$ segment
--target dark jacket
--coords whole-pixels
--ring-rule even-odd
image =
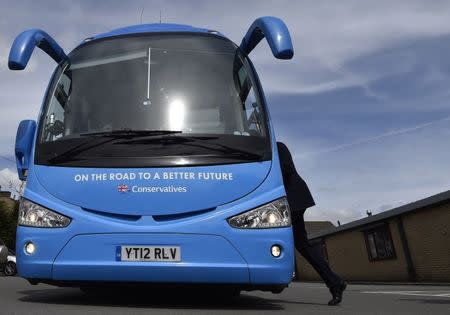
[[[291,154],[289,150],[285,144],[281,142],[277,142],[278,151],[279,155],[282,173],[284,186],[287,194],[287,197],[291,211],[303,213],[306,209],[315,205],[314,200],[306,183],[300,176],[296,170]]]

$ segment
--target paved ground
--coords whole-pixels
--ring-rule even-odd
[[[178,292],[115,292],[104,295],[87,295],[74,288],[58,288],[45,285],[31,286],[24,279],[0,277],[0,314],[161,314],[231,314],[254,313],[317,314],[450,314],[450,287],[442,286],[405,286],[383,285],[348,285],[343,305],[335,307],[325,305],[329,298],[328,290],[322,284],[308,283],[294,283],[280,295],[258,292],[243,293],[240,298],[214,298],[213,291],[208,298],[194,290]]]

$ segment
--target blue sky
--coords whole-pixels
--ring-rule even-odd
[[[55,65],[45,54],[37,50],[25,72],[12,72],[7,69],[7,56],[14,37],[26,28],[42,28],[54,37],[66,51],[70,51],[84,38],[122,26],[139,23],[142,8],[144,22],[158,22],[161,8],[163,21],[218,29],[238,44],[253,20],[259,16],[272,15],[282,18],[290,28],[295,50],[294,60],[276,61],[265,43],[257,47],[251,57],[257,69],[268,99],[278,139],[286,142],[291,149],[298,169],[310,186],[318,205],[307,212],[307,219],[347,222],[364,216],[367,209],[375,213],[446,190],[450,189],[450,100],[450,2],[445,1],[299,1],[116,1],[1,1],[0,5],[0,155],[12,159],[13,145],[17,124],[22,119],[36,119],[47,82]],[[0,185],[15,177],[14,164],[0,157]]]

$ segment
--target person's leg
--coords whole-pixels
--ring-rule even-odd
[[[292,220],[294,239],[294,243],[296,248],[300,253],[311,265],[321,277],[327,286],[328,287],[332,287],[339,284],[343,280],[331,270],[328,264],[323,257],[323,255],[316,250],[309,242],[308,240],[303,217],[301,214],[294,214]]]
[[[346,285],[344,281],[336,274],[331,269],[321,253],[320,253],[309,243],[305,227],[303,215],[299,213],[298,214],[294,213],[292,216],[292,223],[295,247],[300,253],[316,271],[324,281],[334,298],[329,303],[329,305],[335,305],[340,303],[342,299],[342,293],[345,289]]]

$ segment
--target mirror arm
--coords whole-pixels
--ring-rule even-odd
[[[30,159],[32,155],[32,147],[35,134],[36,130],[36,122],[32,120],[24,120],[21,121],[17,130],[15,145],[15,155],[18,174],[19,179],[23,181],[27,179],[27,173],[30,163]]]
[[[45,32],[39,29],[31,29],[23,32],[17,36],[13,43],[10,51],[8,65],[10,70],[22,70],[26,67],[35,47],[37,46],[45,52],[58,63],[68,59],[68,58],[64,51],[52,37]]]
[[[291,39],[288,28],[282,20],[275,17],[268,16],[264,17],[260,17],[253,22],[242,41],[240,47],[247,55],[258,45],[261,40],[265,37],[269,45],[274,56],[279,59],[291,59],[294,53]]]

